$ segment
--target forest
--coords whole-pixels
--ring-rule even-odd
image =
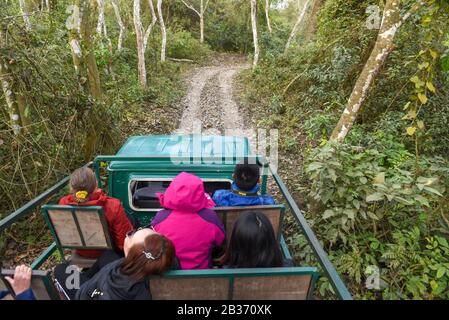
[[[224,129],[239,123],[240,128],[278,129],[279,173],[354,299],[374,300],[421,299],[449,299],[449,0],[0,0],[0,220],[100,154],[115,154],[129,136],[168,134],[188,128],[193,118],[183,119],[183,111],[201,113],[202,129],[210,133],[224,134]],[[0,261],[6,265],[32,261],[53,239],[37,209],[31,216],[14,224],[0,235]],[[294,220],[287,217],[284,236],[296,265],[316,265],[316,258]],[[320,276],[314,295],[319,299],[334,299],[336,295],[327,278]]]

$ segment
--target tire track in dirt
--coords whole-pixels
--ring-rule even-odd
[[[174,132],[180,134],[201,133],[204,135],[224,135],[245,136],[245,126],[243,118],[240,113],[238,104],[234,98],[234,80],[239,72],[250,66],[242,56],[222,55],[215,61],[213,66],[203,67],[198,68],[187,81],[188,86],[188,90],[186,95],[182,102],[184,109],[179,128]]]

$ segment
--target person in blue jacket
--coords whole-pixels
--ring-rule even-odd
[[[14,291],[16,301],[17,300],[36,300],[36,299],[32,290],[31,287],[32,269],[25,265],[21,265],[16,267],[13,279],[10,277],[4,277],[9,283]],[[0,300],[7,296],[12,293],[8,291],[0,291]]]
[[[245,161],[244,162],[236,165],[233,175],[233,182],[231,186],[231,190],[216,190],[213,196],[213,200],[216,204],[216,206],[244,206],[267,205],[272,205],[276,203],[271,196],[259,194],[260,188],[260,167],[256,164],[250,164]]]

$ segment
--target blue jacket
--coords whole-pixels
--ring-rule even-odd
[[[259,195],[260,186],[258,184],[252,189],[247,191],[243,191],[238,188],[234,181],[230,190],[216,190],[213,196],[213,200],[218,207],[231,206],[246,206],[267,205],[271,205],[276,204],[274,200],[271,196],[267,195]]]
[[[15,297],[16,300],[36,300],[36,299],[33,292],[31,288],[30,288]],[[4,298],[6,296],[10,294],[10,292],[8,291],[0,291],[0,300]]]

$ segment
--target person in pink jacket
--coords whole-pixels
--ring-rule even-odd
[[[223,242],[225,238],[224,226],[214,211],[210,209],[216,205],[209,196],[205,193],[203,181],[197,176],[184,172],[182,172],[173,180],[167,189],[164,194],[157,193],[160,203],[164,210],[159,211],[153,219],[151,224],[156,232],[163,234],[174,243],[176,255],[179,260],[181,269],[203,269],[212,268],[212,251],[215,246],[220,246]]]

